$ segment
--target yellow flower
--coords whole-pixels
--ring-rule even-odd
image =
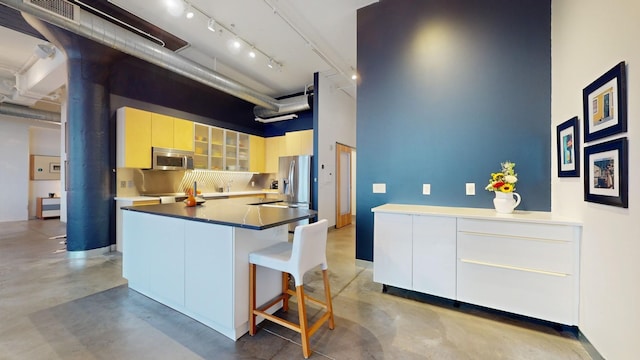
[[[497,172],[499,173],[492,173],[491,175],[493,180],[496,181],[504,176],[505,175],[501,172]]]
[[[511,184],[506,183],[500,187],[500,191],[503,192],[511,192],[515,189],[514,188]]]

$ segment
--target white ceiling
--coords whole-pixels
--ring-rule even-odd
[[[145,20],[186,41],[188,45],[177,51],[181,55],[204,65],[266,95],[277,97],[303,92],[308,85],[313,84],[313,73],[320,72],[333,82],[333,86],[342,90],[355,98],[355,81],[350,78],[356,71],[356,10],[378,0],[194,0],[190,1],[195,14],[194,19],[186,19],[183,13],[170,13],[170,7],[182,0],[108,0],[113,4]],[[0,51],[0,82],[4,79],[11,79],[18,70],[33,60],[34,47],[42,41],[0,26],[0,46],[11,51]],[[230,44],[234,37],[232,31],[241,39],[242,48],[236,51]],[[213,33],[206,28],[209,18],[215,18],[217,31]],[[283,66],[270,69],[267,65],[269,58]],[[253,60],[248,55],[251,46],[255,47],[257,55]]]

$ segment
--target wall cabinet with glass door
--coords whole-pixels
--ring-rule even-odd
[[[224,162],[225,140],[224,130],[219,128],[211,127],[210,130],[210,162],[209,169],[214,170],[224,170]]]
[[[250,135],[238,132],[197,123],[194,123],[194,169],[200,169],[238,171],[257,171],[251,168],[252,151]],[[261,171],[263,166],[259,165],[260,169]]]
[[[194,169],[209,169],[209,145],[210,133],[209,135],[210,127],[208,126],[194,123]]]

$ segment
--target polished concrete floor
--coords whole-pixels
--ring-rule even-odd
[[[302,359],[298,334],[273,324],[264,325],[253,338],[247,335],[234,342],[201,324],[129,289],[121,275],[121,256],[116,253],[80,260],[67,258],[59,239],[49,239],[65,232],[64,225],[55,219],[0,223],[0,359]],[[354,260],[354,225],[329,232],[328,257],[336,326],[331,332],[325,325],[311,338],[312,359],[590,359],[589,355],[572,330],[541,322],[518,318],[464,304],[457,308],[451,302],[393,289],[383,294],[380,285],[372,282],[372,270]],[[306,290],[322,297],[321,272],[315,271],[305,276]],[[288,315],[295,316],[295,303]],[[317,312],[311,309],[309,316],[317,316]]]

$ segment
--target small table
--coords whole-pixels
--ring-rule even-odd
[[[37,205],[36,214],[37,217],[43,219],[56,217],[60,217],[60,197],[38,197],[36,204]]]

